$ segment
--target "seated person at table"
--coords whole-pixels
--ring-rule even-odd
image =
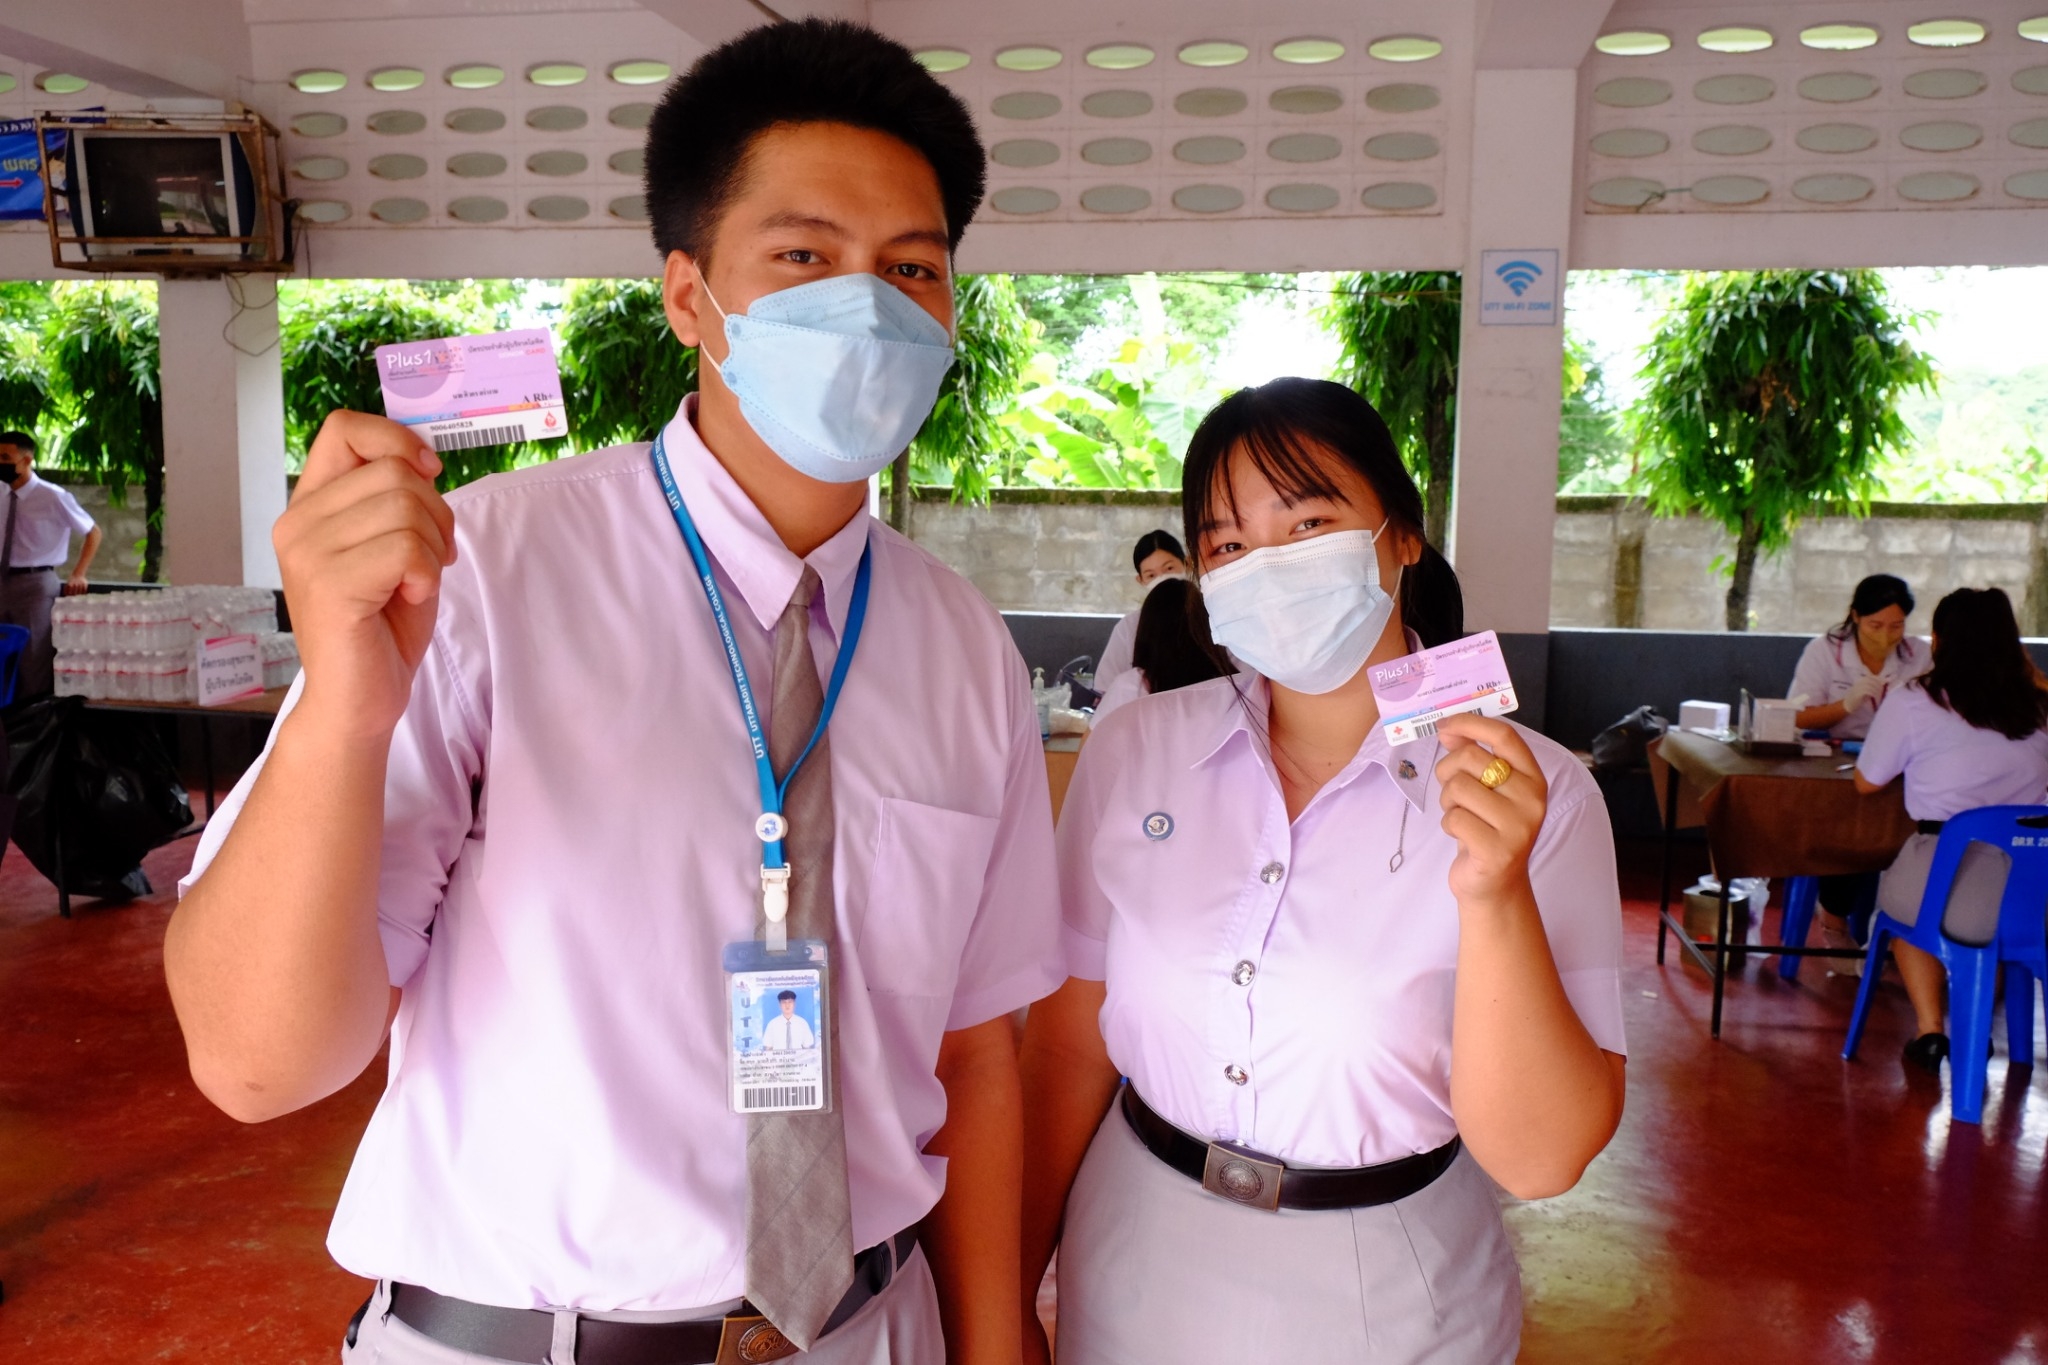
[[[1208,639],[1206,618],[1193,585],[1183,579],[1159,579],[1141,609],[1132,649],[1133,666],[1117,676],[1094,709],[1097,721],[1118,707],[1140,697],[1173,690],[1234,672],[1221,652]]]
[[[1858,583],[1846,619],[1806,645],[1787,695],[1803,704],[1795,719],[1801,730],[1826,730],[1835,739],[1861,739],[1869,730],[1877,705],[1889,691],[1927,670],[1930,656],[1924,642],[1905,634],[1906,621],[1916,602],[1907,584],[1895,575],[1874,574]]]
[[[1185,551],[1179,540],[1166,530],[1154,530],[1141,537],[1133,549],[1133,561],[1137,582],[1148,592],[1159,582],[1186,579],[1188,572]],[[1134,666],[1134,647],[1142,607],[1125,615],[1113,629],[1094,674],[1094,688],[1106,693],[1111,683]]]
[[[1903,774],[1905,808],[1920,826],[1879,880],[1878,907],[1897,921],[1916,923],[1942,821],[1984,805],[2041,805],[2048,788],[2048,686],[2023,647],[2009,599],[2001,589],[1959,589],[1941,600],[1932,618],[1932,670],[1894,691],[1880,707],[1856,766],[1857,790],[1871,795]],[[2003,851],[1975,843],[1965,853],[1946,906],[1943,930],[1962,943],[1987,943],[1995,932],[2008,859]],[[1916,1016],[1916,1037],[1904,1047],[1906,1059],[1936,1074],[1950,1044],[1944,1030],[1944,969],[1936,958],[1900,940],[1892,948]]]

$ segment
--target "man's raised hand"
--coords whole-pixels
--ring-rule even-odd
[[[454,514],[432,484],[442,467],[439,457],[411,430],[384,417],[349,411],[331,412],[315,438],[291,503],[272,534],[306,679],[301,712],[340,733],[371,740],[387,738],[407,706],[413,676],[432,636],[443,569],[455,560]]]

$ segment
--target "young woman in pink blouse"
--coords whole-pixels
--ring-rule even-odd
[[[1289,378],[1235,394],[1209,415],[1189,447],[1183,510],[1214,638],[1246,671],[1134,702],[1104,722],[1084,752],[1058,833],[1069,981],[1031,1011],[1024,1049],[1026,1144],[1023,1291],[1028,1299],[1057,1245],[1060,1365],[1229,1362],[1512,1361],[1520,1330],[1520,1281],[1499,1215],[1497,1187],[1530,1199],[1568,1190],[1615,1131],[1623,1100],[1619,903],[1608,817],[1593,782],[1567,750],[1507,721],[1457,716],[1433,738],[1391,749],[1380,728],[1365,669],[1458,632],[1454,578],[1422,538],[1422,503],[1377,413],[1342,385]],[[1027,1324],[1026,1358],[1046,1359],[1044,1334]]]

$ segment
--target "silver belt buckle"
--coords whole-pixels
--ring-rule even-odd
[[[1202,1181],[1203,1188],[1234,1203],[1271,1212],[1278,1212],[1284,1165],[1231,1143],[1211,1142],[1208,1146]]]

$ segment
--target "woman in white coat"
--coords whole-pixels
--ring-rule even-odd
[[[1795,721],[1801,730],[1825,730],[1835,739],[1860,739],[1866,735],[1878,705],[1889,691],[1925,672],[1932,662],[1926,642],[1906,634],[1906,621],[1916,602],[1906,581],[1888,573],[1864,577],[1855,590],[1845,620],[1808,643],[1797,666],[1788,696],[1802,704]]]

